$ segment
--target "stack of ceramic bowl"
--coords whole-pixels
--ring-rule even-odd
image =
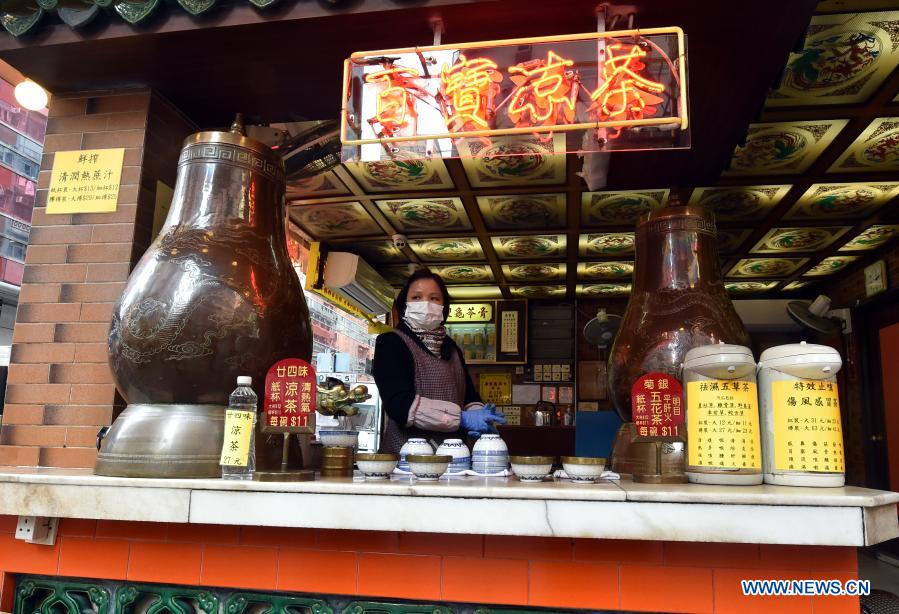
[[[448,455],[453,457],[448,469],[448,473],[457,473],[471,469],[471,454],[468,448],[461,439],[447,439],[437,448],[436,455]]]
[[[479,437],[473,448],[472,455],[472,468],[476,473],[483,474],[493,474],[498,473],[508,468],[509,462],[509,457],[508,448],[506,444],[498,434],[484,434]]]
[[[432,446],[423,438],[410,438],[401,448],[399,458],[398,468],[403,471],[410,472],[411,470],[406,457],[410,454],[423,455],[429,455],[434,453]]]

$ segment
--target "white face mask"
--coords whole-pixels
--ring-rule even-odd
[[[443,305],[428,301],[411,301],[406,304],[405,314],[404,319],[412,326],[416,328],[429,331],[437,328],[443,322],[444,316],[444,309]]]

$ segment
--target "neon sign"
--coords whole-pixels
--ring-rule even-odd
[[[465,138],[485,139],[513,135],[536,135],[543,139],[555,133],[592,131],[595,139],[606,142],[635,134],[644,140],[658,133],[673,142],[688,129],[685,38],[679,27],[474,43],[356,53],[346,62],[341,137],[347,147],[379,144],[393,151],[447,149],[438,140],[448,139],[453,145]]]

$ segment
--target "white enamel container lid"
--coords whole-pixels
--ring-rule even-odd
[[[787,344],[770,348],[762,353],[758,366],[759,370],[766,369],[774,369],[796,377],[825,379],[834,376],[842,366],[842,360],[838,351],[832,347],[802,342],[797,344]]]

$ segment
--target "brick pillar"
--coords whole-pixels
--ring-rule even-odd
[[[98,427],[110,424],[124,404],[114,387],[107,361],[107,339],[112,310],[123,290],[128,275],[150,243],[157,180],[174,187],[178,151],[184,137],[196,127],[168,103],[149,91],[131,91],[96,94],[79,94],[55,97],[52,101],[16,323],[8,377],[5,408],[0,429],[0,465],[64,467],[93,467],[96,455],[95,442]],[[46,211],[47,192],[55,151],[126,148],[116,212],[48,216]]]

